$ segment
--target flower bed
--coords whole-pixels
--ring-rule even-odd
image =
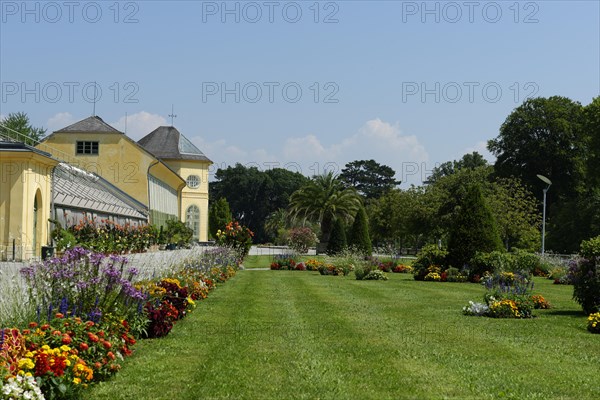
[[[412,266],[408,265],[398,264],[392,270],[393,273],[412,273],[413,271],[413,270]]]
[[[469,301],[469,304],[463,308],[463,314],[474,316],[485,316],[495,318],[533,318],[533,309],[546,309],[551,308],[550,304],[542,295],[532,295],[534,284],[530,276],[520,273],[504,272],[500,272],[492,275],[487,275],[482,279],[482,283],[487,290],[484,296],[484,303],[480,303]]]
[[[587,328],[590,332],[598,334],[600,334],[600,312],[590,314],[588,318],[588,323]]]
[[[55,258],[23,268],[22,273],[28,288],[28,302],[35,310],[36,319],[23,327],[0,329],[0,398],[79,399],[89,384],[105,380],[120,370],[123,360],[132,353],[132,347],[139,338],[153,338],[167,335],[176,323],[194,309],[197,301],[206,298],[210,290],[236,274],[238,254],[228,249],[218,249],[207,251],[198,258],[189,260],[168,276],[142,281],[134,281],[138,271],[127,266],[128,259],[117,256],[107,256],[76,247],[66,252],[63,257]]]

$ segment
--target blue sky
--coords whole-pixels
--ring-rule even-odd
[[[217,167],[239,162],[264,169],[279,166],[310,175],[330,168],[339,170],[348,161],[373,158],[394,168],[404,184],[417,183],[438,163],[462,157],[465,152],[485,150],[485,142],[498,134],[498,129],[509,113],[529,96],[563,95],[587,105],[600,91],[600,7],[598,1],[509,1],[485,2],[340,1],[256,2],[154,1],[42,2],[0,1],[0,115],[24,110],[36,125],[46,127],[50,132],[93,114],[94,81],[102,95],[96,103],[96,114],[123,131],[127,114],[127,134],[137,140],[160,125],[170,124],[171,104],[175,109],[174,125],[212,159]]]

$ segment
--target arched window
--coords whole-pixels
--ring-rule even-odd
[[[186,224],[189,228],[193,230],[193,238],[199,241],[200,225],[200,211],[199,207],[195,205],[192,205],[187,208],[186,215]]]

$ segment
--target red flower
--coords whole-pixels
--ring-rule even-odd
[[[109,349],[113,346],[112,345],[108,340],[107,342],[106,340],[102,342],[103,346],[107,349]]]
[[[99,337],[94,334],[90,332],[88,332],[88,337],[90,341],[95,343],[99,341]]]
[[[81,343],[80,343],[79,347],[81,351],[85,351],[89,349],[89,347],[87,343],[83,342]]]
[[[61,313],[56,313],[55,316],[57,318],[64,318],[64,315]]]
[[[64,334],[62,337],[62,343],[66,345],[69,345],[72,341],[71,337],[67,334]]]
[[[111,351],[110,350],[107,354],[107,355],[111,360],[115,360],[116,357],[115,356],[113,352]]]
[[[33,329],[37,327],[39,325],[35,322],[30,322],[29,324],[29,328]]]
[[[49,329],[50,327],[50,325],[49,324],[45,324],[43,325],[39,328],[43,331],[45,331]]]
[[[48,359],[48,354],[44,353],[45,352],[41,352],[36,355],[35,366],[35,376],[41,376],[45,375],[49,370],[50,372],[50,365]]]

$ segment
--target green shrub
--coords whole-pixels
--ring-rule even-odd
[[[216,238],[217,231],[225,226],[228,222],[232,220],[232,216],[229,204],[225,198],[221,198],[210,205],[209,212],[209,232],[212,238]]]
[[[582,307],[587,314],[597,313],[600,309],[600,236],[581,243],[581,249],[580,253],[583,258],[578,263],[578,268],[574,268],[574,275],[573,279],[574,289],[573,297]]]
[[[526,271],[531,274],[535,276],[548,276],[550,268],[549,263],[543,262],[540,256],[536,254],[522,250],[514,250],[514,267],[513,271]]]
[[[488,253],[481,252],[477,252],[471,260],[469,265],[470,269],[470,276],[478,275],[483,276],[487,272],[492,273],[504,271],[514,271],[515,258],[512,254],[500,251],[493,251]]]
[[[461,273],[461,271],[457,268],[451,267],[444,271],[446,275],[446,281],[451,282],[466,282],[468,278],[466,274]]]
[[[378,269],[374,269],[362,278],[362,280],[388,280],[386,273]]]
[[[187,246],[191,243],[193,235],[193,230],[180,220],[174,219],[170,219],[166,221],[166,228],[164,231],[164,233],[167,238],[168,243],[177,245],[181,247]]]
[[[431,244],[423,247],[417,255],[417,259],[413,264],[413,272],[415,280],[424,280],[425,276],[429,273],[428,268],[431,266],[443,267],[446,263],[446,258],[448,254],[446,250],[438,248],[438,245]]]
[[[365,276],[369,274],[372,270],[372,266],[365,264],[362,264],[355,266],[354,273],[357,280],[363,280]]]
[[[300,228],[294,228],[290,230],[289,235],[289,245],[291,249],[298,253],[302,254],[307,253],[309,248],[315,245],[317,241],[317,237],[314,232],[310,228],[306,227]]]
[[[594,260],[597,264],[599,260],[600,256],[600,236],[582,242],[580,252],[581,256],[590,260]]]

